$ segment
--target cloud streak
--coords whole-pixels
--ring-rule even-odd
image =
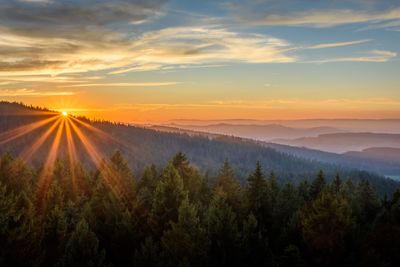
[[[62,86],[65,87],[153,87],[168,86],[180,84],[180,82],[140,82],[136,83],[87,83]]]
[[[327,43],[319,44],[306,47],[309,49],[315,49],[330,48],[346,46],[350,46],[360,44],[366,43],[371,41],[371,39],[363,39],[365,40],[360,40],[343,42]]]
[[[47,96],[71,96],[76,94],[75,92],[65,91],[39,91],[30,89],[26,89],[24,88],[22,89],[10,89],[0,90],[0,96],[3,97],[7,97],[26,96],[42,96],[40,97]]]
[[[372,12],[347,9],[325,10],[312,10],[301,12],[294,12],[283,14],[276,13],[268,14],[257,20],[253,21],[254,24],[274,26],[295,26],[324,27],[331,27],[340,25],[369,22],[374,22],[394,20],[400,20],[400,8],[396,8],[383,11],[376,11]]]
[[[309,63],[318,63],[320,64],[325,63],[346,62],[380,62],[380,63],[389,61],[391,59],[397,56],[397,53],[390,51],[376,50],[372,50],[368,55],[356,57],[354,56],[333,58],[318,60],[306,62]]]

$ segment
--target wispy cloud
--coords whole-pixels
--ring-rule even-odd
[[[23,89],[10,89],[0,90],[0,96],[3,97],[28,96],[71,96],[76,94],[76,92],[66,91],[40,91],[29,89],[21,88]]]
[[[351,41],[341,42],[327,43],[312,45],[305,48],[312,49],[316,49],[329,48],[338,47],[355,45],[369,42],[372,40],[370,39],[366,39],[362,40]]]
[[[308,61],[308,63],[324,63],[345,62],[386,62],[393,58],[397,56],[397,53],[390,51],[377,50],[373,50],[368,54],[364,56],[360,56],[356,57],[357,56],[344,57],[332,58],[317,60],[312,61]]]
[[[214,62],[229,62],[234,61],[252,63],[263,63],[267,62],[272,63],[293,62],[297,59],[287,53],[290,48],[290,43],[285,40],[260,34],[245,34],[231,31],[221,27],[203,26],[205,27],[182,27],[168,28],[157,31],[147,33],[138,39],[134,44],[134,48],[140,51],[135,61],[146,63],[151,62],[164,65],[183,64],[194,64]]]
[[[113,71],[108,74],[121,74],[129,72],[134,72],[149,71],[158,70],[163,66],[159,64],[142,64],[144,65],[139,65],[132,67],[124,68]]]
[[[79,84],[62,86],[65,87],[150,87],[169,86],[178,84],[181,82],[140,82],[136,83],[85,83]]]
[[[232,27],[228,24],[211,24],[211,20],[198,26],[177,23],[175,26],[140,28],[142,24],[164,15],[167,9],[165,0],[98,0],[95,5],[89,1],[6,0],[0,6],[0,82],[5,83],[22,81],[29,82],[69,83],[74,87],[97,86],[164,86],[172,84],[161,83],[157,85],[134,83],[120,83],[114,84],[89,82],[82,78],[90,72],[106,72],[111,75],[142,71],[169,70],[222,66],[232,63],[287,63],[300,61],[295,53],[302,49],[318,49],[349,46],[369,42],[369,39],[317,44],[302,47],[290,41],[263,33],[253,33],[248,28]],[[257,16],[245,18],[250,24],[325,27],[359,22],[392,23],[400,19],[400,8],[390,10],[370,11],[343,9],[274,12],[263,9],[257,10]],[[364,57],[347,57],[321,60],[320,62],[358,61],[359,62],[384,62],[397,55],[392,51],[375,51]],[[72,74],[81,74],[82,77],[72,77]],[[265,12],[260,19],[261,12]]]
[[[168,28],[156,31],[148,32],[132,40],[128,40],[126,36],[121,39],[115,39],[111,36],[106,35],[99,39],[77,40],[60,38],[31,36],[27,32],[25,37],[0,28],[0,33],[4,41],[1,46],[0,75],[57,75],[69,73],[81,73],[91,71],[110,69],[116,69],[110,73],[117,74],[132,71],[140,71],[151,70],[178,65],[216,64],[215,62],[277,63],[297,61],[295,56],[289,54],[291,44],[285,40],[259,34],[246,34],[230,31],[224,28],[203,26],[205,27],[184,27]],[[15,46],[9,46],[10,40],[14,40]]]
[[[278,13],[267,14],[260,19],[252,22],[256,24],[266,25],[297,26],[324,27],[330,27],[340,25],[357,23],[385,21],[400,19],[400,8],[391,9],[382,11],[365,11],[348,9],[324,10],[310,10],[303,12],[294,12],[282,14]]]

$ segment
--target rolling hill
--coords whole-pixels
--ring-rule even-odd
[[[170,125],[182,129],[211,133],[226,135],[231,135],[239,137],[252,139],[265,141],[269,141],[278,138],[290,139],[294,138],[318,136],[318,135],[326,133],[336,133],[344,131],[338,128],[328,127],[295,128],[284,126],[277,124],[270,124],[264,125],[250,124],[246,125],[222,123],[214,124],[202,126],[196,125]]]
[[[203,172],[208,172],[211,177],[216,174],[225,159],[229,160],[243,183],[248,174],[254,168],[256,160],[260,162],[266,171],[275,171],[281,182],[292,180],[297,181],[304,179],[313,179],[318,170],[323,169],[330,180],[338,172],[344,177],[349,177],[357,181],[367,177],[379,192],[391,192],[400,184],[390,179],[346,166],[324,163],[317,160],[304,158],[277,151],[275,148],[263,146],[253,141],[232,137],[220,136],[212,138],[207,136],[172,133],[140,127],[104,121],[91,121],[84,118],[79,119],[91,127],[95,127],[96,131],[77,123],[80,131],[97,149],[102,157],[108,157],[116,150],[120,150],[136,173],[140,173],[145,165],[152,164],[163,166],[171,159],[173,155],[180,151],[184,152],[190,161]],[[1,102],[0,107],[0,153],[9,152],[18,157],[34,145],[45,134],[49,127],[38,128],[24,135],[12,137],[10,142],[4,142],[4,138],[13,130],[45,120],[58,114],[51,111],[28,107],[15,103]],[[49,155],[49,150],[53,143],[54,137],[51,136],[44,141],[42,146],[29,158],[29,162],[34,165],[41,165]],[[84,143],[78,138],[74,138],[77,150],[77,154],[80,162],[85,165],[92,166],[91,160],[84,148]],[[67,158],[67,139],[61,135],[59,157],[62,159]]]
[[[394,164],[400,165],[400,148],[382,147],[371,147],[373,148],[368,148],[361,151],[354,151],[346,152],[345,155],[352,157],[368,159],[385,162],[390,162]]]
[[[400,164],[398,161],[399,158],[397,153],[398,149],[382,148],[378,149],[381,153],[374,153],[374,156],[370,155],[364,155],[363,153],[354,151],[342,154],[301,147],[291,146],[268,142],[259,141],[247,139],[242,139],[248,142],[253,142],[266,147],[272,148],[282,153],[310,160],[328,163],[329,164],[378,173],[385,176],[395,177],[397,180],[400,175]],[[175,127],[159,126],[150,126],[151,129],[173,133],[187,134],[191,136],[203,136],[211,138],[222,137],[226,138],[230,136],[221,135],[198,131],[187,130]],[[370,148],[365,151],[370,151]],[[386,151],[381,151],[383,149]]]
[[[285,139],[276,139],[272,141],[276,143],[294,146],[303,147],[337,153],[343,153],[351,151],[359,151],[373,147],[383,147],[400,148],[400,134],[376,133],[366,133],[341,133],[323,134],[316,137],[307,137],[289,140]]]

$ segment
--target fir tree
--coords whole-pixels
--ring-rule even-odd
[[[266,193],[267,185],[261,166],[260,162],[257,161],[256,168],[253,173],[249,176],[246,194],[248,202],[249,210],[251,212],[256,216],[258,220],[262,219],[263,209],[264,207],[265,209]]]
[[[104,266],[105,252],[99,250],[99,241],[94,233],[90,229],[86,221],[83,218],[78,224],[75,230],[72,234],[66,246],[65,253],[60,265],[66,267],[72,266],[70,267],[97,267]]]
[[[324,188],[326,183],[324,174],[322,170],[320,170],[317,176],[312,183],[310,187],[310,195],[311,199],[316,199],[321,192],[322,192]]]
[[[167,266],[204,266],[205,262],[205,258],[207,251],[207,241],[205,237],[205,231],[201,226],[197,210],[194,206],[189,203],[188,199],[184,199],[179,209],[179,217],[177,222],[171,222],[171,229],[164,232],[161,240],[163,257],[165,260]]]
[[[336,194],[327,191],[321,193],[303,212],[301,221],[304,240],[310,249],[314,254],[314,262],[322,264],[332,264],[337,260],[339,260],[341,255],[343,252],[343,242],[351,229],[353,222],[351,210],[346,200],[342,197]]]

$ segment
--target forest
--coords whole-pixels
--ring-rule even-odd
[[[41,167],[35,168],[6,152],[0,159],[0,266],[226,266],[397,266],[400,261],[400,189],[393,188],[394,193],[380,197],[366,178],[357,182],[337,175],[329,181],[322,170],[298,183],[282,182],[273,171],[266,171],[260,162],[254,161],[252,170],[244,183],[239,184],[234,165],[225,160],[216,175],[209,175],[194,167],[184,153],[177,153],[163,166],[150,165],[145,167],[140,175],[135,175],[121,152],[117,151],[109,158],[104,160],[97,169],[89,169],[80,164],[57,160],[51,175],[42,175]]]
[[[86,118],[79,118],[80,121],[97,130],[93,131],[77,123],[76,127],[83,133],[104,157],[109,157],[117,150],[121,151],[134,175],[139,177],[145,166],[153,164],[157,166],[165,166],[175,153],[183,151],[192,164],[198,168],[203,175],[216,176],[224,160],[228,160],[235,168],[235,173],[239,183],[243,186],[256,161],[260,162],[266,173],[274,171],[280,183],[292,182],[297,185],[299,181],[309,178],[320,170],[324,170],[326,181],[332,181],[338,172],[343,179],[351,179],[355,184],[367,178],[380,196],[392,195],[395,189],[400,186],[400,182],[386,178],[371,170],[365,168],[365,166],[373,167],[372,162],[364,162],[360,164],[348,158],[336,160],[319,151],[312,151],[312,155],[302,152],[303,156],[295,153],[296,147],[288,147],[284,149],[278,145],[268,147],[253,140],[239,138],[231,136],[222,136],[211,138],[193,135],[162,132],[139,126],[105,121],[90,120]],[[8,138],[6,133],[48,119],[59,114],[39,107],[27,106],[21,103],[0,102],[0,154],[9,152],[14,156],[19,156],[34,146],[36,142],[43,137],[51,126],[47,125],[20,136],[7,142],[1,141]],[[55,134],[54,130],[52,135],[44,141],[26,161],[36,168],[40,168],[49,154]],[[73,138],[76,144],[76,154],[85,169],[92,171],[96,166],[78,136],[74,134]],[[68,140],[64,133],[59,144],[58,154],[60,159],[68,158]]]

